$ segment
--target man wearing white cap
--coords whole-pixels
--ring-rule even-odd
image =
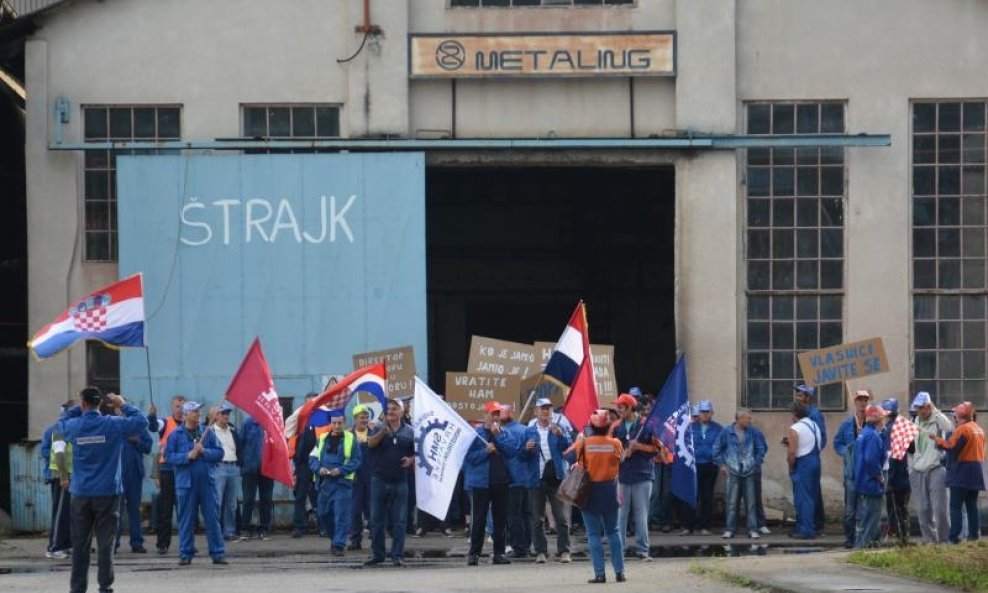
[[[858,390],[853,395],[854,414],[845,419],[840,426],[833,440],[834,452],[843,459],[843,477],[845,494],[844,501],[843,527],[845,539],[844,548],[852,548],[855,542],[857,523],[858,498],[854,488],[854,475],[856,442],[865,422],[865,410],[872,399],[872,393],[868,390]]]
[[[950,530],[946,481],[946,469],[944,465],[944,452],[936,447],[931,435],[942,437],[953,430],[952,422],[939,410],[935,407],[929,392],[919,392],[912,402],[917,411],[915,422],[921,430],[910,448],[908,463],[910,483],[923,543],[947,543]]]
[[[545,509],[548,501],[557,526],[557,553],[563,561],[570,561],[570,521],[569,508],[554,495],[566,474],[567,464],[562,456],[572,443],[569,433],[553,421],[553,408],[550,398],[541,398],[536,401],[536,415],[535,424],[527,428],[522,445],[521,459],[529,466],[529,502],[531,506],[532,534],[536,563],[545,563],[548,555],[548,544],[545,534]]]

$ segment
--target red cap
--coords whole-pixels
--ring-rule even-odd
[[[503,410],[502,406],[497,402],[491,401],[484,404],[484,410],[490,413],[499,412]]]
[[[603,428],[609,426],[609,420],[607,411],[603,409],[597,409],[590,417],[590,424],[597,428]]]
[[[974,407],[972,403],[968,401],[966,401],[959,404],[953,408],[955,415],[959,417],[969,418],[973,416],[974,411]]]
[[[615,401],[615,405],[624,405],[632,409],[636,408],[638,403],[636,399],[631,395],[626,393],[622,393]]]
[[[865,411],[865,415],[867,420],[872,420],[879,419],[885,417],[889,415],[889,411],[885,410],[881,406],[873,405],[869,405]]]

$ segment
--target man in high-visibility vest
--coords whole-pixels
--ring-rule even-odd
[[[71,495],[68,490],[71,470],[71,446],[66,444],[63,437],[57,431],[58,425],[65,412],[75,406],[75,402],[71,399],[61,406],[61,417],[44,431],[41,443],[41,453],[45,483],[51,486],[51,526],[48,545],[45,554],[47,558],[62,559],[69,557],[72,548],[71,533]],[[63,476],[59,472],[60,467],[66,470]]]
[[[172,432],[182,426],[184,417],[182,409],[187,399],[181,395],[175,395],[171,401],[171,416],[163,419],[158,419],[156,406],[151,403],[147,418],[149,432],[159,434],[159,476],[158,480],[159,492],[157,508],[159,513],[156,519],[156,548],[159,555],[167,554],[171,541],[173,512],[177,504],[174,467],[169,463],[165,462],[163,454],[167,441]]]
[[[338,409],[330,412],[331,423],[329,432],[322,435],[310,455],[310,468],[318,481],[318,513],[327,522],[331,521],[334,527],[331,552],[333,556],[341,557],[345,555],[350,517],[350,509],[353,491],[354,473],[360,466],[362,459],[361,451],[353,433],[344,429],[343,409]]]

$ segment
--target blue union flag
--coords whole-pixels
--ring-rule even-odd
[[[686,357],[684,354],[678,361],[665,383],[651,412],[646,420],[647,425],[669,451],[675,453],[672,467],[670,491],[676,497],[695,508],[697,498],[696,469],[691,432],[689,430],[691,419],[690,413],[686,367]]]

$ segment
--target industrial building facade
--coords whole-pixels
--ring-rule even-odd
[[[882,337],[891,372],[822,388],[820,399],[832,431],[847,412],[846,389],[871,388],[878,397],[906,398],[924,388],[944,407],[964,399],[987,408],[986,154],[988,6],[978,0],[882,0],[864,5],[848,0],[626,0],[382,0],[368,4],[355,0],[168,2],[76,0],[60,4],[36,18],[37,29],[26,39],[29,327],[39,328],[75,298],[120,277],[116,165],[123,154],[296,156],[305,152],[421,152],[424,159],[424,355],[417,368],[439,388],[444,371],[462,371],[471,334],[525,342],[555,339],[578,297],[587,300],[593,342],[614,344],[618,382],[657,391],[679,352],[688,354],[691,398],[713,400],[718,420],[729,423],[737,406],[752,407],[771,444],[765,472],[767,504],[783,508],[789,485],[780,438],[788,424],[793,384],[801,379],[796,353],[865,338]],[[93,344],[29,368],[29,436],[36,439],[64,397],[86,383],[116,384],[116,356]],[[841,491],[839,458],[824,453],[825,490],[836,505]],[[348,370],[342,360],[326,362],[326,373]],[[215,401],[217,392],[188,395]],[[231,341],[233,359],[245,345]]]

